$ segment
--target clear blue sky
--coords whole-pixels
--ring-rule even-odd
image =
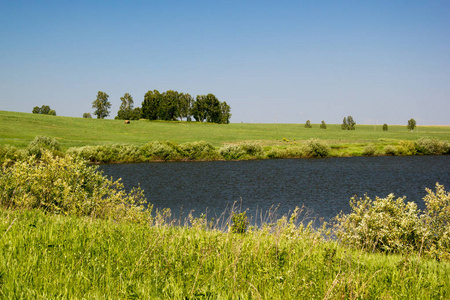
[[[340,124],[345,116],[351,115],[358,124],[407,124],[407,119],[414,118],[419,125],[450,124],[450,1],[158,1],[29,1],[1,0],[0,5],[0,110],[30,112],[34,106],[48,105],[60,115],[81,117],[84,112],[93,112],[92,104],[99,90],[106,92],[112,104],[111,117],[116,116],[122,95],[128,92],[133,96],[136,106],[140,106],[147,91],[156,89],[161,92],[171,89],[195,95],[211,93],[231,105],[233,122],[276,123],[304,123],[308,118],[313,123],[327,122]]]

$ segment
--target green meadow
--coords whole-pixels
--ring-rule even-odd
[[[396,145],[401,141],[415,141],[421,138],[427,138],[445,141],[450,141],[450,126],[418,126],[414,132],[410,132],[406,129],[406,125],[389,125],[388,132],[383,132],[382,125],[357,125],[354,131],[341,130],[340,124],[329,124],[326,129],[320,129],[318,124],[312,124],[313,128],[305,128],[303,124],[256,124],[244,123],[218,124],[191,122],[177,122],[155,121],[150,122],[146,120],[133,121],[129,124],[124,124],[123,120],[97,119],[89,119],[0,111],[0,144],[7,144],[20,148],[24,148],[37,136],[46,136],[54,138],[58,141],[63,149],[74,147],[119,144],[129,144],[141,146],[151,141],[172,141],[178,143],[205,141],[216,147],[226,144],[248,142],[254,142],[264,147],[286,147],[312,138],[323,140],[335,151],[335,155],[344,156],[359,152],[368,144],[373,144],[377,147],[388,145]]]

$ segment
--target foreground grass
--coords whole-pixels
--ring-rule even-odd
[[[450,297],[450,263],[422,259],[418,256],[370,254],[345,248],[331,241],[324,241],[318,234],[283,221],[270,227],[244,234],[233,234],[218,230],[207,230],[203,227],[165,226],[147,226],[94,219],[45,214],[38,210],[10,210],[0,209],[0,299],[130,299],[134,298],[155,299],[368,299],[372,298],[389,299],[444,299]]]
[[[126,125],[120,120],[102,120],[40,115],[35,114],[0,111],[0,145],[9,144],[23,149],[37,136],[45,136],[56,138],[64,150],[73,147],[119,144],[130,144],[141,146],[151,141],[164,141],[168,140],[178,143],[192,142],[204,140],[217,147],[230,143],[249,142],[256,142],[264,147],[295,145],[297,141],[315,138],[326,141],[332,148],[335,156],[343,156],[361,153],[365,145],[372,144],[379,148],[389,144],[396,145],[402,140],[414,141],[424,137],[441,140],[450,140],[450,126],[419,126],[417,130],[412,133],[406,130],[406,126],[390,125],[388,132],[382,132],[382,125],[357,125],[356,131],[347,131],[341,130],[340,125],[328,125],[328,130],[319,129],[319,124],[314,124],[312,129],[304,128],[304,124],[213,124],[193,122],[163,122],[157,121],[151,122],[144,120],[134,121]]]

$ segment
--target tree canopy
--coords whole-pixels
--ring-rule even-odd
[[[343,122],[341,125],[342,130],[355,130],[355,128],[356,122],[354,121],[352,116],[347,116],[349,117],[344,117]]]
[[[56,111],[50,108],[50,106],[46,105],[42,105],[41,107],[35,106],[32,111],[33,114],[38,114],[55,115],[56,117]]]
[[[109,96],[105,92],[99,91],[96,99],[93,103],[92,108],[96,108],[95,109],[94,115],[97,115],[97,119],[103,119],[109,115],[110,113],[111,104],[108,100]]]
[[[409,120],[408,121],[407,129],[411,131],[413,131],[415,129],[416,125],[416,121],[412,118]]]
[[[195,100],[190,94],[186,94],[171,90],[161,93],[156,90],[146,92],[143,103],[142,101],[141,116],[144,118],[151,120],[176,120],[185,118],[188,122],[193,118],[199,122],[210,122],[228,124],[231,116],[231,107],[225,102],[220,102],[214,94],[198,95]]]

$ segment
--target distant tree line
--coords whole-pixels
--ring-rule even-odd
[[[56,111],[52,109],[47,105],[42,105],[41,107],[35,106],[32,111],[33,114],[39,114],[52,115],[56,116]]]
[[[121,99],[121,104],[115,119],[130,120],[137,120],[141,118],[152,120],[185,120],[190,121],[194,119],[199,122],[209,122],[223,124],[229,124],[231,115],[231,107],[225,102],[220,102],[214,94],[199,95],[194,99],[189,93],[181,93],[171,90],[161,93],[156,90],[146,92],[141,108],[137,107],[133,108],[134,102],[132,96],[127,92]],[[92,106],[95,110],[94,114],[97,118],[102,119],[108,116],[110,112],[111,102],[108,101],[109,95],[103,92],[99,91],[97,97]]]
[[[209,122],[223,124],[228,124],[231,116],[231,107],[225,102],[220,102],[214,94],[198,95],[195,100],[190,94],[181,93],[171,90],[161,93],[156,90],[153,91],[148,91],[145,95],[142,103],[141,114],[142,117],[150,120],[176,120],[185,118],[187,121],[191,121],[193,117],[197,122]]]

